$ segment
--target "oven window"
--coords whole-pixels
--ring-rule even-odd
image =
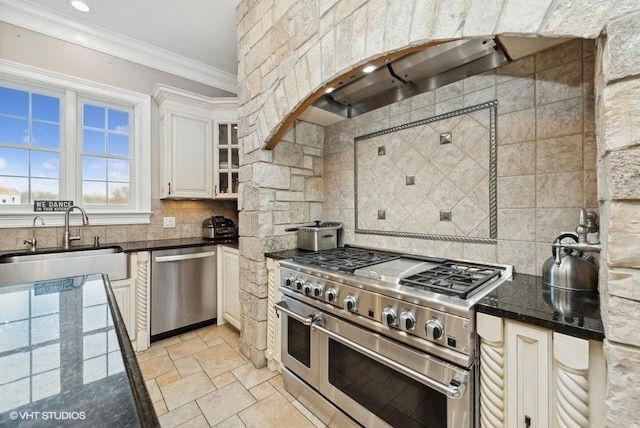
[[[336,341],[329,339],[329,382],[364,407],[392,426],[412,427],[447,428],[447,400],[446,396],[378,362]]]
[[[310,327],[306,326],[290,317],[287,317],[287,340],[288,354],[306,367],[310,368],[310,348],[311,344],[310,331]]]

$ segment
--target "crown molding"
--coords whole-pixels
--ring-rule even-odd
[[[0,20],[21,27],[123,59],[185,78],[233,93],[237,93],[237,76],[157,47],[106,29],[90,27],[72,20],[58,12],[40,7],[28,1],[22,0],[0,0]]]

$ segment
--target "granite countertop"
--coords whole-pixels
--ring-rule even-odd
[[[312,252],[308,250],[298,249],[290,249],[288,250],[284,250],[272,252],[265,253],[265,257],[270,258],[277,260],[281,260],[295,257],[301,254]]]
[[[130,342],[107,277],[99,274],[4,286],[0,287],[0,426],[36,426],[50,423],[54,426],[92,426],[153,427],[159,424],[143,380]]]
[[[205,239],[201,237],[189,238],[169,239],[114,243],[104,243],[97,247],[88,245],[73,245],[70,250],[66,250],[60,247],[52,248],[39,248],[37,253],[54,252],[60,252],[78,250],[101,248],[120,247],[126,252],[149,251],[176,248],[213,245],[224,245],[238,249],[238,238]],[[30,251],[25,249],[0,251],[0,256],[9,255],[34,254]]]
[[[599,297],[597,292],[579,292],[543,285],[541,277],[521,274],[514,274],[511,281],[506,281],[496,289],[479,301],[476,307],[478,312],[515,320],[550,329],[557,332],[580,338],[602,341],[604,337],[604,328],[601,320],[599,304]]]

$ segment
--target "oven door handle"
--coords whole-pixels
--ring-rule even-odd
[[[360,352],[366,356],[392,368],[405,375],[414,379],[452,399],[460,399],[465,392],[466,386],[464,382],[458,382],[453,379],[449,385],[447,385],[432,379],[420,373],[410,369],[385,356],[372,351],[361,345],[351,340],[333,332],[324,327],[313,323],[312,328],[347,346],[352,348]]]
[[[311,314],[305,317],[295,312],[289,308],[286,301],[280,301],[274,305],[276,312],[282,312],[305,325],[306,326],[310,326],[315,323],[321,322],[323,316],[319,313]]]

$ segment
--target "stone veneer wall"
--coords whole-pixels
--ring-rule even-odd
[[[598,209],[596,190],[596,153],[593,86],[594,80],[594,41],[578,39],[487,72],[338,123],[326,128],[325,170],[327,184],[323,218],[345,222],[345,242],[362,246],[511,264],[517,272],[539,275],[544,261],[551,256],[550,244],[562,231],[576,231],[579,207]],[[497,132],[498,154],[497,204],[498,210],[498,244],[494,245],[390,237],[354,233],[354,137],[493,100],[498,100]]]
[[[92,245],[94,237],[98,235],[101,244],[164,239],[185,238],[197,237],[201,236],[201,227],[204,219],[214,215],[222,215],[232,219],[237,222],[237,201],[191,201],[169,200],[152,200],[152,212],[151,223],[147,225],[83,226],[81,230],[82,241],[75,241],[72,245]],[[22,242],[32,236],[32,228],[0,229],[0,251],[28,248]],[[43,227],[38,224],[36,235],[39,248],[61,247],[64,227]],[[163,220],[164,216],[175,217],[176,228],[163,228]],[[76,211],[72,216],[72,224],[80,224],[79,215]],[[61,217],[65,214],[61,212],[50,215]],[[49,214],[44,214],[45,222]],[[89,220],[91,224],[91,214]]]
[[[412,0],[392,2],[384,0],[244,0],[237,9],[239,52],[239,103],[241,155],[240,216],[270,210],[277,192],[264,171],[285,174],[271,152],[265,152],[262,147],[283,123],[287,115],[324,84],[375,57],[418,43],[455,38],[503,34],[547,37],[598,38],[595,87],[598,194],[603,243],[600,287],[606,332],[605,353],[608,365],[607,422],[609,426],[627,426],[640,423],[640,405],[635,386],[640,383],[640,333],[637,328],[640,311],[640,109],[640,59],[635,50],[640,40],[640,4],[635,0],[568,1],[552,0],[529,2],[518,0]],[[250,234],[243,229],[240,241],[242,287],[252,297],[243,300],[243,313],[258,314],[253,319],[257,325],[266,320],[266,311],[259,310],[266,299],[265,263],[259,261],[261,252],[278,248],[283,240],[253,227]],[[264,366],[263,346],[266,339],[243,332],[243,350],[257,366]]]

